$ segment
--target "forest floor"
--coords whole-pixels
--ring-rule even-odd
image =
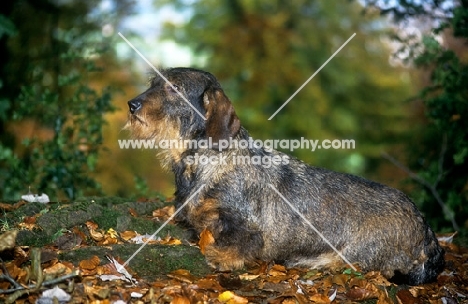
[[[362,273],[345,266],[327,270],[303,269],[289,269],[274,263],[259,262],[257,266],[233,272],[216,272],[207,265],[200,249],[210,236],[204,236],[198,244],[189,242],[189,233],[172,221],[164,225],[174,213],[174,207],[171,203],[158,200],[145,200],[133,201],[117,198],[87,198],[65,203],[28,203],[24,201],[0,203],[3,214],[0,218],[0,302],[13,303],[225,303],[434,303],[468,303],[468,250],[452,241],[452,237],[443,236],[439,239],[445,250],[446,267],[435,282],[418,286],[394,285],[377,272]],[[150,237],[157,231],[156,237]]]

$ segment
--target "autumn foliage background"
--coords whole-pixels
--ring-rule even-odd
[[[356,150],[294,150],[294,155],[313,165],[363,176],[401,189],[413,199],[436,231],[468,231],[467,173],[468,169],[468,94],[467,43],[468,2],[439,1],[420,4],[404,1],[384,5],[375,1],[212,1],[156,0],[144,7],[133,1],[69,1],[23,0],[5,2],[0,9],[0,192],[3,200],[18,200],[21,194],[46,192],[53,200],[70,200],[89,195],[133,197],[171,196],[174,190],[171,174],[163,172],[155,157],[155,151],[120,150],[117,141],[129,135],[121,131],[126,119],[126,102],[145,88],[149,69],[116,33],[121,32],[159,66],[188,65],[204,69],[217,76],[234,105],[243,124],[255,139],[355,139]],[[271,122],[267,118],[354,33],[355,37]],[[136,20],[150,8],[154,15],[154,27],[129,25],[128,19]],[[161,51],[163,45],[179,46],[175,57]],[[157,47],[149,50],[147,43]]]

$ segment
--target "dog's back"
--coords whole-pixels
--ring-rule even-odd
[[[220,208],[226,215],[223,220],[227,222],[236,222],[251,231],[261,231],[263,246],[250,254],[265,260],[279,260],[290,266],[313,267],[331,266],[342,262],[341,258],[322,237],[331,243],[350,263],[359,263],[363,270],[380,270],[386,277],[415,285],[434,280],[444,266],[443,251],[433,233],[416,207],[406,195],[395,189],[359,177],[310,166],[288,155],[288,164],[268,168],[244,162],[237,162],[235,170],[217,168],[217,182],[211,186],[210,196],[216,196]],[[262,149],[251,151],[233,151],[229,152],[236,157],[248,154],[252,157],[256,155],[284,158],[285,154],[277,151],[268,152]],[[321,237],[311,228],[309,223],[320,232]],[[244,244],[255,250],[255,244]],[[303,215],[308,222],[301,218],[296,211]],[[225,237],[233,238],[235,234],[230,235],[224,234]],[[201,172],[212,169],[200,168]]]

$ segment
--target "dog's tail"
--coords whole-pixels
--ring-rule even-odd
[[[427,226],[427,235],[425,244],[424,249],[424,253],[427,258],[425,262],[418,265],[414,268],[407,274],[402,274],[397,271],[392,279],[395,283],[402,283],[412,285],[418,285],[435,281],[438,275],[444,268],[445,264],[444,255],[445,251],[439,244],[437,239],[433,231]]]

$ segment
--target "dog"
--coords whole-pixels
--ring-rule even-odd
[[[207,262],[220,270],[238,269],[257,260],[274,261],[289,267],[332,267],[343,263],[343,258],[352,263],[357,263],[363,271],[378,270],[386,277],[397,282],[418,285],[435,280],[444,267],[444,252],[434,234],[412,201],[400,191],[359,177],[311,166],[282,152],[257,145],[241,146],[237,143],[251,141],[248,131],[242,127],[233,106],[214,76],[206,71],[189,68],[170,68],[161,71],[164,78],[156,75],[147,90],[128,102],[129,112],[126,128],[130,130],[133,138],[155,140],[159,143],[184,140],[204,142],[212,145],[180,146],[159,150],[162,166],[174,172],[176,189],[175,196],[176,208],[185,205],[178,216],[199,234],[208,230],[214,239],[204,250]]]

